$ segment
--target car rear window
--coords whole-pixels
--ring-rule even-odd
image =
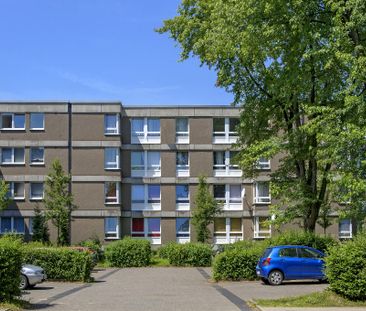
[[[272,248],[269,248],[265,249],[264,253],[263,253],[262,257],[269,257],[272,251]]]

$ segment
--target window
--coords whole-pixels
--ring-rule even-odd
[[[226,164],[225,151],[215,151],[214,154],[214,169],[217,170],[225,170],[226,168]]]
[[[240,184],[233,184],[229,185],[215,185],[213,186],[214,192],[214,197],[219,203],[224,205],[223,208],[225,210],[242,210],[243,208],[242,203],[242,199],[244,195],[242,187]]]
[[[1,115],[1,126],[3,130],[25,130],[25,114],[19,114],[5,113]]]
[[[34,147],[30,148],[30,161],[32,165],[43,165],[44,163],[44,148],[42,147]]]
[[[176,155],[176,169],[177,177],[185,177],[189,176],[189,153],[187,152],[177,152]]]
[[[24,219],[23,217],[0,217],[0,233],[4,233],[11,232],[17,233],[24,234],[25,230]]]
[[[239,123],[239,119],[237,118],[213,118],[213,143],[235,143],[237,139],[237,127]]]
[[[118,217],[106,217],[104,221],[104,225],[105,239],[118,239],[119,237],[119,221]]]
[[[270,169],[270,163],[269,159],[263,157],[259,157],[261,158],[258,161],[258,163],[257,168],[263,170]]]
[[[44,130],[44,113],[31,113],[30,116],[30,129],[33,130]]]
[[[189,218],[176,218],[176,239],[178,243],[186,243],[190,241],[190,233]]]
[[[340,239],[348,238],[352,238],[352,223],[350,219],[341,219],[339,223],[339,233],[338,235]]]
[[[161,161],[160,152],[150,151],[140,151],[136,152],[131,152],[131,173],[132,177],[160,177],[161,173],[161,168],[160,163]]]
[[[33,235],[31,234],[33,234],[33,227],[34,217],[30,217],[29,220],[29,224],[28,228],[29,234]]]
[[[242,221],[241,218],[214,218],[214,244],[223,244],[232,243],[243,239]]]
[[[145,184],[145,185],[131,185],[132,210],[138,211],[143,210],[161,210],[160,199],[160,185],[156,184],[148,184],[150,185]]]
[[[145,238],[150,240],[152,244],[161,244],[161,237],[160,218],[132,218],[131,223],[131,236],[137,238]]]
[[[188,122],[188,118],[177,118],[176,121],[176,142],[179,143],[189,143],[189,135]]]
[[[104,129],[105,135],[118,135],[119,133],[119,119],[118,114],[107,114],[105,115],[104,124]]]
[[[105,182],[105,204],[118,204],[119,202],[119,196],[120,184],[117,182]]]
[[[214,171],[214,176],[217,177],[240,177],[242,176],[242,172],[239,168],[237,164],[235,162],[235,157],[237,156],[238,152],[239,151],[216,151],[213,153]]]
[[[302,248],[300,248],[298,249],[299,257],[304,258],[317,259],[322,258],[321,254],[317,252],[310,249]]]
[[[160,119],[156,118],[132,118],[131,121],[131,144],[150,143],[160,143]]]
[[[186,210],[186,211],[190,209],[189,200],[189,185],[187,184],[178,184],[180,185],[176,185],[176,209],[179,210]]]
[[[25,190],[24,183],[22,182],[10,182],[9,185],[9,197],[10,197],[14,200],[24,200],[25,196]]]
[[[269,182],[256,182],[255,191],[255,203],[258,203],[267,204],[271,202],[269,187]]]
[[[44,196],[44,188],[43,183],[30,183],[30,199],[33,200],[42,200]]]
[[[119,169],[119,148],[105,148],[105,169]]]
[[[1,151],[1,161],[3,165],[6,164],[25,164],[25,149],[23,148],[2,148]]]
[[[296,248],[284,248],[279,251],[279,256],[282,257],[298,257],[297,250]]]
[[[271,228],[269,222],[270,218],[268,217],[255,217],[254,220],[254,238],[266,238],[271,236]]]

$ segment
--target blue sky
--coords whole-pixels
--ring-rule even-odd
[[[174,0],[11,0],[0,0],[0,7],[0,100],[120,100],[125,104],[140,104],[144,105],[157,104],[229,104],[233,97],[221,89],[215,87],[216,74],[205,67],[200,67],[197,59],[179,62],[179,48],[175,46],[175,42],[166,35],[157,34],[154,29],[162,25],[162,20],[175,16],[179,1]]]

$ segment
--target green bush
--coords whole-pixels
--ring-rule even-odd
[[[261,249],[263,252],[268,245],[267,241],[259,240],[241,240],[243,241],[238,241],[234,243],[224,245],[224,251],[237,250],[239,250],[251,248]]]
[[[114,267],[139,267],[148,266],[150,262],[151,254],[151,249],[150,242],[146,240],[138,240],[130,238],[124,238],[123,240],[115,241],[108,245],[105,249],[105,257],[109,264]]]
[[[22,255],[20,250],[21,244],[19,240],[6,238],[0,238],[0,301],[8,301],[15,297],[20,295],[20,291],[19,287],[20,281],[20,273],[22,261]]]
[[[101,260],[103,260],[103,254],[101,241],[98,239],[90,239],[82,241],[78,244],[81,246],[84,247],[91,249],[94,253],[95,261],[97,262]]]
[[[351,300],[366,300],[366,235],[365,234],[357,236],[353,241],[345,242],[329,249],[327,258],[325,258],[326,262],[326,268],[325,272],[330,285],[331,290]]]
[[[210,266],[212,259],[212,250],[210,246],[205,244],[199,243],[192,243],[180,244],[172,242],[164,246],[159,249],[159,255],[161,258],[168,259],[170,264],[174,266],[193,266],[197,267]]]
[[[93,267],[92,260],[90,253],[80,251],[67,248],[51,247],[40,247],[32,245],[25,245],[22,250],[23,252],[23,262],[27,264],[32,264],[40,266],[45,270],[48,279],[71,281],[90,281],[91,271]]]
[[[240,249],[241,248],[234,248],[230,250],[227,250],[220,254],[215,257],[213,264],[213,279],[217,281],[220,280],[230,280],[234,281],[245,280],[254,280],[256,277],[256,272],[255,268],[258,261],[263,251],[263,246],[257,247],[252,247]]]

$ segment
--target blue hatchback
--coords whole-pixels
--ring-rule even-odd
[[[284,246],[275,246],[267,248],[257,264],[256,269],[257,276],[261,277],[262,281],[267,284],[276,285],[280,285],[284,280],[307,279],[317,279],[321,281],[325,280],[324,269],[324,253],[311,247],[291,245]]]

